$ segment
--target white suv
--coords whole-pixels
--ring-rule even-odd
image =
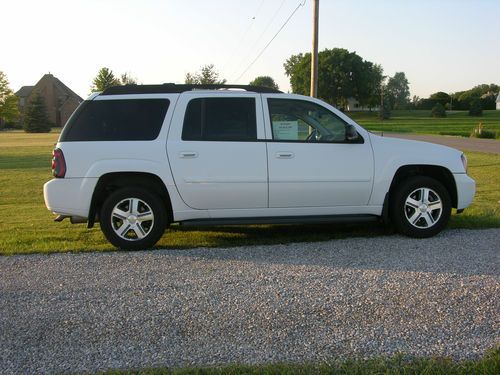
[[[475,182],[466,175],[467,162],[463,153],[454,149],[427,143],[381,137],[368,132],[341,112],[320,100],[261,87],[225,85],[200,86],[166,84],[162,85],[134,85],[114,87],[93,95],[80,105],[63,129],[55,149],[52,166],[54,178],[43,186],[46,207],[57,215],[56,222],[68,217],[75,223],[87,222],[89,229],[98,220],[107,239],[118,248],[138,249],[151,247],[158,241],[170,223],[177,222],[183,225],[326,222],[381,219],[385,222],[391,221],[399,232],[414,237],[429,237],[439,232],[448,222],[452,206],[460,212],[471,203],[475,192]]]

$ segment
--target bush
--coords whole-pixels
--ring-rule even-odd
[[[440,103],[435,103],[437,104],[433,107],[431,113],[433,118],[434,117],[446,117],[446,112],[444,106]]]
[[[437,134],[441,135],[450,136],[465,137],[469,137],[472,135],[468,132],[464,131],[442,131]]]
[[[471,101],[470,106],[469,112],[469,116],[482,116],[483,112],[482,113],[483,110],[481,102],[479,99],[475,99]]]
[[[474,137],[486,139],[496,139],[496,131],[488,130],[482,130],[482,131],[478,133],[474,133]]]
[[[489,139],[496,139],[496,131],[489,130],[485,130],[483,124],[479,123],[477,127],[473,129],[473,131],[470,136],[471,137]]]
[[[21,129],[22,127],[20,123],[18,122],[5,122],[3,125],[5,129]]]

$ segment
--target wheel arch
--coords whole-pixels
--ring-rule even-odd
[[[144,172],[113,172],[102,175],[99,179],[93,193],[89,213],[88,224],[88,228],[92,228],[94,224],[98,219],[100,208],[109,194],[123,187],[137,187],[146,189],[155,193],[160,197],[165,206],[169,223],[173,221],[173,216],[172,205],[169,192],[161,178],[155,174]]]
[[[450,170],[442,166],[430,165],[406,165],[398,168],[393,178],[387,195],[390,197],[400,182],[410,177],[417,176],[424,176],[432,178],[438,181],[446,188],[450,195],[452,207],[456,209],[458,202],[458,197],[456,183]],[[390,203],[390,198],[385,201]]]

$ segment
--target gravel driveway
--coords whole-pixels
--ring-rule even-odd
[[[90,372],[112,368],[139,368],[149,366],[174,366],[283,361],[319,361],[342,357],[386,355],[403,352],[416,356],[438,355],[473,359],[500,342],[500,229],[484,230],[448,230],[431,239],[419,240],[396,236],[336,240],[325,242],[234,248],[21,256],[0,257],[0,373],[25,373]]]

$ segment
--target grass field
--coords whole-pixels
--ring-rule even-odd
[[[20,132],[0,132],[0,208],[3,214],[0,223],[0,254],[42,253],[92,251],[108,251],[113,249],[104,238],[98,226],[90,230],[84,225],[72,225],[66,220],[61,223],[52,222],[54,217],[45,207],[43,200],[42,185],[51,178],[50,170],[51,150],[59,135],[54,133],[44,134],[27,134]],[[365,225],[326,225],[271,225],[204,228],[185,228],[173,224],[158,244],[159,248],[225,247],[247,245],[270,244],[311,241],[318,241],[353,236],[385,235],[385,229],[381,226],[367,228]],[[474,204],[462,214],[453,216],[449,228],[475,228],[500,227],[500,155],[473,153],[467,153],[469,160],[469,174],[477,180],[478,190]]]
[[[380,132],[414,133],[465,136],[468,137],[479,123],[483,123],[485,129],[497,131],[497,138],[500,138],[500,111],[491,110],[487,111],[483,111],[483,116],[479,117],[474,117],[468,116],[468,111],[456,111],[449,113],[446,118],[435,118],[431,117],[430,110],[413,110],[409,111],[393,111],[389,120],[379,121],[377,111],[369,112],[352,112],[346,113],[357,122],[368,130]]]
[[[495,349],[488,353],[484,357],[474,361],[462,361],[456,362],[449,359],[431,358],[416,359],[409,361],[402,354],[391,359],[378,358],[366,360],[358,360],[336,361],[319,365],[311,364],[276,364],[248,366],[242,365],[236,365],[221,367],[173,369],[152,369],[136,371],[108,371],[103,375],[130,375],[134,374],[149,375],[277,375],[281,374],[292,375],[363,375],[374,374],[397,375],[493,375],[500,373],[500,349]]]

